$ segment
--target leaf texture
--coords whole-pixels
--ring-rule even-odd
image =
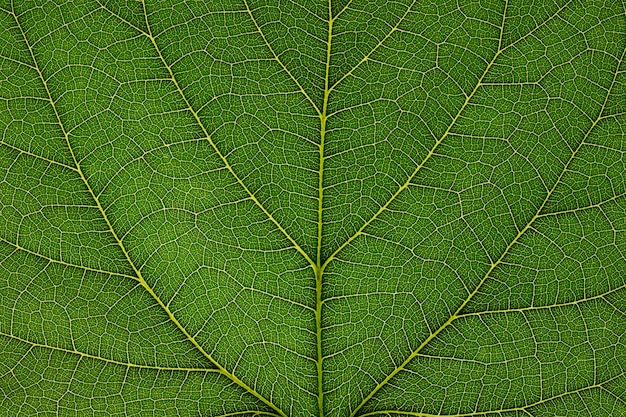
[[[433,416],[618,416],[626,413],[626,6],[621,1],[397,0],[44,1],[0,1],[0,416],[278,416],[282,417]]]

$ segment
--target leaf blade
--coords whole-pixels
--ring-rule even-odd
[[[2,409],[9,413],[75,414],[258,415],[420,415],[524,416],[542,414],[621,413],[624,402],[624,296],[626,181],[624,110],[626,16],[622,3],[559,1],[532,5],[517,1],[429,2],[314,1],[124,2],[86,1],[5,5],[0,15],[0,148],[0,321]]]

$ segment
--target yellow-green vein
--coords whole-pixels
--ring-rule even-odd
[[[279,417],[274,413],[257,410],[243,410],[245,411],[240,411],[222,414],[214,417],[230,417],[246,415],[258,416],[263,415]]]
[[[152,33],[148,19],[147,11],[145,5],[145,1],[142,0],[146,24],[148,31],[146,34],[153,46],[161,61],[168,72],[173,83],[179,93],[187,108],[202,131],[203,135],[208,141],[225,166],[238,183],[250,197],[251,199],[283,234],[289,240],[293,246],[305,259],[315,269],[315,263],[310,257],[279,223],[273,216],[261,203],[234,171],[232,167],[215,143],[201,119],[187,98],[176,78],[171,67],[165,59]]]
[[[286,417],[283,412],[234,375],[229,372],[216,361],[202,348],[191,334],[186,330],[143,277],[141,273],[132,260],[125,246],[113,228],[107,214],[84,174],[72,147],[67,130],[61,119],[55,102],[49,89],[47,81],[42,72],[38,64],[33,50],[30,44],[14,10],[9,13],[12,15],[21,34],[24,42],[28,50],[36,70],[45,90],[55,117],[64,137],[76,169],[88,192],[91,196],[108,228],[111,234],[118,244],[126,259],[136,275],[138,280],[142,286],[152,297],[164,311],[168,317],[179,329],[183,334],[217,369],[216,371],[225,376],[277,411],[281,416]]]
[[[401,415],[407,415],[417,417],[467,417],[482,416],[484,417],[495,414],[519,411],[524,412],[531,416],[527,409],[570,395],[575,394],[594,389],[602,389],[606,391],[605,385],[622,376],[624,372],[603,382],[563,393],[539,400],[535,402],[522,407],[514,407],[506,409],[479,411],[469,413],[445,415],[439,414],[431,414],[418,412],[398,410],[384,410],[374,411],[362,414],[360,417],[368,417],[376,415],[394,414]],[[607,390],[607,392],[614,396],[614,394]]]
[[[299,82],[293,75],[280,59],[265,36],[261,28],[254,17],[252,11],[249,6],[248,0],[244,0],[245,7],[253,23],[273,57],[294,82],[300,91],[311,104],[317,113],[321,118],[321,112],[319,108]]]
[[[156,38],[149,32],[147,32],[127,21],[112,11],[96,0],[102,9],[106,11],[140,33],[148,38],[156,49],[159,56],[168,71],[170,76],[167,80],[173,82],[190,112],[203,132],[204,137],[202,139],[208,140],[210,144],[222,161],[225,167],[249,196],[250,198],[275,225],[294,247],[305,259],[311,267],[315,268],[315,263],[311,258],[287,232],[260,202],[256,197],[247,187],[235,172],[224,156],[214,143],[208,131],[200,119],[197,112],[193,108],[184,94],[173,73],[170,66],[166,63],[156,43]]]
[[[502,50],[498,49],[491,60],[486,67],[479,79],[475,87],[465,100],[441,137],[435,143],[421,162],[416,167],[406,180],[394,193],[385,204],[381,206],[373,216],[368,220],[351,236],[342,244],[327,258],[322,266],[322,272],[326,267],[337,255],[340,252],[355,239],[362,234],[364,230],[384,212],[390,205],[404,190],[408,188],[411,182],[422,168],[434,154],[436,150],[450,133],[452,128],[480,87],[482,81],[497,58],[500,54]]]
[[[541,306],[534,306],[518,308],[482,311],[462,314],[462,313],[457,314],[456,318],[483,316],[488,315],[495,314],[518,313],[529,311],[536,311],[570,306],[574,306],[591,301],[601,299],[605,301],[605,297],[619,291],[626,289],[626,284],[612,289],[600,294],[583,298],[577,300],[556,304]]]
[[[328,0],[328,32],[327,39],[324,90],[324,94],[322,111],[320,115],[320,135],[319,158],[318,193],[318,219],[317,217],[318,228],[315,274],[316,284],[316,309],[315,318],[316,324],[317,366],[318,400],[319,416],[324,417],[323,388],[323,363],[322,340],[322,296],[323,272],[321,256],[322,248],[323,222],[323,204],[324,186],[323,182],[324,164],[324,150],[326,130],[328,102],[330,93],[329,86],[329,79],[332,39],[332,35],[333,21],[331,0]]]
[[[50,164],[56,165],[76,172],[75,168],[64,164],[41,156],[6,143],[1,141],[0,140],[0,144],[14,150],[20,153],[20,154],[24,154],[32,157],[38,159],[48,162]]]
[[[495,61],[498,56],[518,42],[532,34],[540,27],[550,21],[569,5],[574,0],[569,0],[557,10],[553,16],[540,24],[523,37],[502,48],[502,30],[499,40],[498,50],[485,69],[473,91],[469,94],[461,107],[441,137],[435,143],[421,163],[420,162],[408,178],[380,209],[368,220],[363,225],[326,259],[322,267],[323,270],[337,255],[340,252],[362,233],[374,220],[382,214],[404,189],[408,188],[409,184],[425,164],[433,155],[435,151],[438,147],[449,134],[452,128],[480,86],[485,85],[482,81]]]
[[[424,347],[454,321],[462,316],[460,314],[463,309],[478,292],[482,286],[509,253],[511,249],[539,217],[543,209],[549,200],[557,186],[561,183],[562,178],[567,171],[569,166],[578,152],[585,143],[585,141],[600,120],[602,114],[616,81],[620,66],[626,52],[626,48],[618,61],[616,70],[610,86],[607,90],[607,94],[596,119],[591,125],[577,147],[572,153],[553,185],[546,195],[536,212],[523,229],[521,229],[504,250],[498,259],[494,262],[474,289],[466,298],[448,320],[444,323],[418,346],[411,354],[368,394],[358,406],[353,411],[349,417],[355,416],[359,409],[363,407],[367,401],[396,375],[404,369],[419,353]],[[502,27],[504,27],[504,19],[506,15],[506,9],[508,4],[508,0],[507,1],[504,9]],[[497,56],[502,49],[498,48]],[[494,56],[492,63],[496,60]]]
[[[574,213],[600,207],[605,204],[609,203],[618,199],[622,197],[626,196],[626,192],[619,194],[617,194],[603,201],[593,204],[586,206],[563,210],[562,211],[548,212],[540,214],[536,217],[546,217],[569,213]]]
[[[348,0],[344,6],[336,15],[332,16],[332,21],[337,20],[342,13],[347,10],[353,1],[354,0]],[[331,9],[331,13],[332,15],[332,11]]]
[[[349,76],[363,63],[368,60],[371,55],[395,32],[402,22],[406,17],[415,4],[417,0],[413,0],[405,12],[400,18],[391,30],[374,46],[370,52],[363,56],[363,58],[353,67],[331,86],[327,89],[330,91],[334,90],[336,86],[340,84],[343,80]],[[335,17],[335,19],[346,9],[344,8]]]
[[[230,417],[246,415],[259,416],[264,415],[269,416],[273,416],[277,417],[279,416],[274,413],[256,410],[244,410],[246,411],[241,411],[223,414],[214,417]]]
[[[135,280],[138,280],[137,277],[121,273],[110,271],[102,270],[74,264],[65,261],[54,259],[31,250],[24,247],[16,243],[11,242],[1,237],[0,236],[0,241],[8,245],[13,247],[17,250],[22,251],[29,254],[45,260],[52,263],[96,273],[118,276]]]
[[[148,365],[125,362],[115,360],[79,351],[74,349],[70,349],[33,342],[11,334],[0,332],[0,335],[27,344],[32,347],[43,348],[65,353],[74,354],[86,358],[93,359],[112,364],[132,368],[145,369],[159,371],[171,371],[194,372],[217,373],[221,373],[218,369],[206,368],[188,368],[166,367],[162,367],[155,365]]]

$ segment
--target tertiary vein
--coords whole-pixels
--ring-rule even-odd
[[[433,332],[398,366],[382,381],[377,384],[376,386],[351,413],[350,417],[354,417],[359,410],[384,386],[396,375],[403,370],[419,353],[425,347],[453,322],[457,319],[464,316],[460,313],[476,294],[491,275],[494,270],[501,264],[503,260],[520,239],[531,227],[536,220],[540,218],[543,209],[560,183],[568,168],[585,142],[588,137],[602,118],[602,114],[615,84],[619,73],[619,69],[626,53],[626,49],[624,49],[617,63],[613,78],[597,116],[595,120],[590,126],[586,133],[572,153],[550,190],[546,194],[541,204],[524,228],[520,230],[504,250],[497,260],[493,262],[487,272],[473,290],[450,317],[437,330]],[[499,47],[497,52],[492,60],[486,69],[475,90],[480,86],[480,82],[487,73],[490,67],[502,51]],[[505,14],[503,14],[503,28]]]
[[[110,232],[117,243],[141,285],[165,312],[168,317],[201,354],[207,358],[216,368],[216,372],[220,373],[278,412],[281,416],[286,417],[284,413],[272,403],[223,367],[209,354],[202,347],[178,320],[143,277],[141,271],[137,268],[124,244],[115,231],[105,210],[88,181],[75,154],[69,138],[68,132],[59,114],[56,103],[49,89],[46,77],[44,77],[33,50],[14,10],[10,10],[9,14],[13,17],[20,32],[48,98],[57,123],[61,130],[77,172],[98,209]],[[153,37],[148,33],[152,42],[162,58]],[[164,62],[169,71],[169,66]],[[146,13],[146,23],[148,23]],[[170,70],[174,83],[173,75]]]

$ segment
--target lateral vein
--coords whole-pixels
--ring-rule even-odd
[[[159,371],[169,371],[192,372],[221,373],[218,369],[202,368],[188,368],[166,367],[162,367],[154,365],[148,365],[119,361],[80,351],[73,349],[62,348],[62,347],[48,345],[27,340],[15,335],[0,332],[0,335],[29,345],[33,347],[44,348],[56,351],[78,355],[82,357],[93,359],[117,365],[133,368],[145,369]]]
[[[14,18],[24,40],[45,90],[49,100],[56,119],[62,131],[69,150],[78,173],[99,210],[110,232],[120,248],[129,264],[135,273],[140,283],[144,288],[161,307],[171,320],[191,343],[218,369],[215,371],[220,373],[244,389],[269,406],[275,409],[281,416],[286,417],[283,412],[234,375],[229,372],[223,367],[209,354],[203,349],[195,339],[177,319],[171,311],[164,303],[142,276],[141,272],[136,266],[132,260],[125,246],[116,233],[109,219],[107,214],[84,174],[69,140],[69,135],[61,119],[55,102],[52,96],[46,80],[38,65],[32,48],[20,23],[13,9],[11,14]],[[150,38],[155,45],[154,39],[150,34]],[[142,1],[143,6],[145,11],[145,3]],[[147,12],[146,15],[146,24],[147,22]]]
[[[177,81],[171,68],[166,61],[152,33],[148,18],[145,0],[141,0],[145,18],[146,27],[148,31],[148,37],[153,45],[163,64],[167,70],[174,84],[188,108],[214,150],[223,162],[229,171],[257,205],[283,233],[292,243],[299,252],[313,265],[313,262],[297,243],[290,236],[250,191],[247,187],[236,174],[224,156],[219,150],[196,112],[191,105]],[[199,351],[211,361],[214,365],[220,369],[223,374],[284,417],[287,417],[283,411],[251,387],[245,383],[233,374],[228,371],[200,346],[192,335],[189,334],[183,326],[179,324],[167,307],[157,296],[157,300],[168,313],[172,319],[192,342]]]
[[[515,237],[507,246],[496,262],[492,263],[489,269],[481,280],[449,319],[427,338],[397,367],[382,381],[375,387],[353,411],[349,417],[354,417],[358,411],[360,409],[384,386],[396,375],[406,367],[419,353],[424,347],[454,321],[464,315],[460,314],[463,309],[478,292],[494,270],[500,265],[506,256],[524,234],[540,216],[543,209],[562,179],[569,166],[576,156],[577,153],[585,143],[587,138],[602,118],[602,113],[606,105],[616,81],[620,66],[626,53],[626,49],[624,49],[621,56],[618,61],[616,70],[612,81],[600,110],[596,119],[591,125],[563,168],[560,174],[554,183],[552,187],[547,193],[542,203],[536,212],[523,229],[519,231]],[[494,57],[481,78],[482,80],[497,57],[502,50],[499,48]],[[508,4],[508,0],[506,1],[503,16],[502,29],[504,26],[504,21]],[[481,85],[479,80],[479,82],[476,88]],[[500,38],[502,38],[502,32]]]

